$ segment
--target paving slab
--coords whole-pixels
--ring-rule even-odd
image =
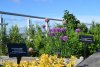
[[[86,59],[84,61],[77,65],[77,67],[100,67],[100,52],[97,52],[93,54]]]
[[[11,61],[17,63],[17,58],[15,57],[11,57],[11,58],[8,56],[0,56],[0,64],[1,64],[7,61]],[[22,59],[20,60],[25,61],[23,60],[30,61],[38,58],[36,57],[22,57]]]

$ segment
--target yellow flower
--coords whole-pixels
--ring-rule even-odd
[[[55,64],[54,67],[62,67],[62,65],[60,64]]]
[[[76,60],[77,58],[75,56],[71,56],[71,60],[72,59]]]
[[[66,67],[64,66],[69,67],[74,67],[75,63],[76,65],[76,59],[78,59],[74,56],[71,56],[71,57],[68,62],[69,63],[65,63],[62,57],[61,58],[57,58],[57,56],[56,55],[52,56],[50,56],[47,54],[43,54],[37,59],[39,60],[34,59],[36,60],[28,61],[22,61],[20,62],[19,67]],[[8,61],[4,63],[4,66],[7,67],[18,67],[18,65],[16,63],[9,61]]]
[[[66,67],[72,67],[71,64],[67,64]]]

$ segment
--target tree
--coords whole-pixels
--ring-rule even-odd
[[[33,42],[35,34],[35,30],[34,25],[30,25],[30,27],[26,29],[26,34],[27,36],[26,41],[25,41],[28,48],[30,47],[34,48],[34,43]]]
[[[87,27],[84,23],[80,23],[78,26],[81,30],[82,32],[87,33],[88,32],[88,28]]]
[[[9,39],[8,40],[8,35],[6,33],[6,27],[4,26],[0,31],[0,47],[1,51],[0,49],[0,54],[6,55],[7,53],[7,43]]]
[[[14,26],[13,25],[11,29],[10,27],[9,36],[10,43],[22,43],[23,40],[20,33],[19,34],[19,29],[17,25]]]
[[[100,38],[99,40],[100,36],[100,24],[97,24],[93,21],[91,26],[89,30],[89,33],[93,35],[94,37],[94,44],[89,47],[89,48],[91,52],[92,53],[99,49],[100,49]]]
[[[77,18],[72,14],[68,12],[70,11],[66,10],[65,10],[63,18],[67,21],[64,22],[66,23],[65,26],[70,29],[74,29],[75,30],[80,22],[81,21],[77,20]]]

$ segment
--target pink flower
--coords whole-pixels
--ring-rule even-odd
[[[47,18],[45,18],[45,22],[47,22],[48,24],[49,20],[48,18]]]

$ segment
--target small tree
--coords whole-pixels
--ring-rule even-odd
[[[65,10],[63,18],[67,21],[64,22],[66,23],[65,26],[70,29],[76,29],[78,25],[78,23],[80,23],[79,19],[78,21],[77,18],[72,14],[68,12],[70,11],[66,10]]]
[[[23,41],[20,33],[19,34],[19,29],[17,25],[14,26],[13,25],[11,29],[10,27],[9,36],[10,43],[21,43]]]
[[[33,43],[35,32],[35,30],[34,25],[30,25],[30,27],[26,29],[26,34],[27,36],[26,41],[25,41],[28,48],[30,47],[34,48],[34,43]]]
[[[5,27],[1,29],[0,32],[0,47],[1,51],[0,49],[0,54],[5,55],[7,54],[7,50],[6,45],[8,41],[8,38],[6,37],[8,37],[5,30]]]

